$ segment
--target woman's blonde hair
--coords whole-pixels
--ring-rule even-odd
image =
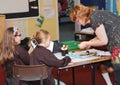
[[[88,7],[81,4],[79,4],[77,5],[71,9],[70,14],[70,19],[74,22],[75,22],[77,18],[84,20],[86,22],[89,20],[92,13],[92,9]]]
[[[37,32],[36,33],[34,37],[38,43],[39,44],[44,41],[43,40],[43,39],[47,39],[49,35],[50,35],[48,31],[42,29]]]
[[[14,49],[15,42],[14,39],[16,34],[17,36],[17,31],[14,31],[14,27],[10,27],[5,30],[3,38],[0,44],[0,64],[4,64],[4,62],[6,62],[8,60],[13,59],[14,55],[13,57]]]

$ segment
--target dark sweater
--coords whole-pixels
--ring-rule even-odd
[[[22,47],[18,45],[18,46],[15,47],[15,51],[16,50],[14,54],[15,63],[21,65],[29,65],[30,63],[30,56],[28,52]]]
[[[37,46],[31,54],[30,62],[32,65],[45,64],[46,64],[48,71],[48,78],[44,80],[44,85],[55,85],[55,82],[53,77],[52,76],[52,72],[51,74],[52,67],[60,67],[65,66],[72,60],[68,57],[66,57],[61,60],[57,59],[55,55],[54,57],[54,54],[44,47],[40,46]]]
[[[29,65],[30,61],[30,56],[26,50],[20,46],[18,45],[19,46],[15,46],[15,49],[14,58],[10,60],[8,60],[4,63],[3,67],[5,71],[6,75],[6,77],[12,76],[12,71],[14,62],[15,63],[21,65]]]

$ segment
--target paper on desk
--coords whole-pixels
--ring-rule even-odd
[[[72,59],[70,60],[75,63],[76,62],[80,62],[84,61],[91,60],[99,58],[100,57],[96,57],[94,56],[95,57],[91,57],[85,56],[87,57],[83,56],[85,57],[82,56],[82,57],[76,55],[76,56],[73,54],[69,54],[65,55],[68,56]],[[61,52],[53,54],[59,59],[60,59],[60,60],[64,58],[66,56],[62,56],[61,53]],[[71,56],[70,57],[70,55],[71,55]]]
[[[62,59],[66,56],[62,56],[61,52],[57,52],[59,53],[54,53],[54,54],[57,58],[61,60]]]
[[[96,52],[97,54],[97,56],[111,56],[111,53],[109,51],[105,51],[94,49],[90,49],[86,51],[92,52]]]
[[[111,53],[109,51],[105,51],[94,49],[90,49],[88,50],[77,52],[74,53],[81,55],[84,54],[88,53],[86,52],[89,51],[89,53],[93,53],[91,52],[95,53],[96,51],[96,56],[111,56]]]
[[[88,56],[90,55],[85,56],[81,56],[77,53],[73,53],[71,54],[66,54],[66,56],[69,56],[71,58],[72,62],[80,62],[84,61],[91,60],[99,58],[100,57],[94,56]]]
[[[71,58],[72,62],[80,62],[90,60],[97,59],[101,56],[110,56],[111,55],[109,51],[104,51],[93,49],[89,49],[89,50],[78,52],[66,54],[66,56],[69,56]],[[80,56],[80,54],[84,54],[87,52],[85,51],[93,52],[97,52],[97,55],[95,56],[92,55]],[[61,52],[58,53],[55,53],[55,55],[58,59],[62,59],[65,57],[61,55]]]

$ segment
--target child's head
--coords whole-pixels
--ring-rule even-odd
[[[4,33],[4,35],[2,41],[3,42],[5,42],[7,44],[14,44],[12,43],[17,44],[19,44],[21,39],[21,34],[19,32],[17,27],[10,27],[6,29]]]
[[[2,61],[2,63],[7,60],[13,58],[13,54],[15,50],[14,51],[14,46],[20,43],[21,37],[20,39],[21,35],[18,31],[18,28],[16,27],[10,27],[5,30],[3,38],[0,44],[0,64]]]
[[[50,44],[50,37],[51,39],[49,32],[45,30],[42,29],[40,30],[37,32],[36,31],[36,35],[34,37],[38,43],[39,44],[44,44],[45,47],[48,47]]]

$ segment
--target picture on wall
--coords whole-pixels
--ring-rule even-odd
[[[39,14],[39,4],[38,6],[39,1],[38,3],[39,0],[0,0],[0,14],[2,14],[6,15],[6,19],[11,19],[20,18],[33,17],[37,17]]]
[[[59,17],[59,21],[60,23],[65,22],[70,22],[71,21],[69,17],[69,14],[72,7],[73,9],[74,4],[74,0],[58,0],[58,7]]]

